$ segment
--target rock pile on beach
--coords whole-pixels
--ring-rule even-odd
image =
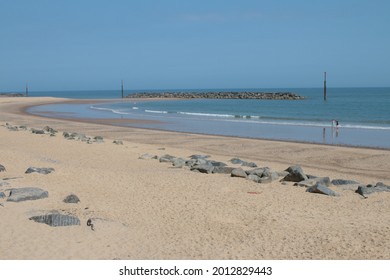
[[[375,185],[364,185],[352,180],[336,179],[331,181],[329,177],[319,177],[312,175],[305,174],[301,166],[291,166],[282,171],[277,171],[273,170],[268,167],[257,167],[256,163],[244,161],[238,158],[232,158],[229,162],[235,165],[240,165],[244,167],[255,167],[257,168],[245,170],[241,167],[228,166],[227,163],[210,160],[208,155],[193,155],[186,159],[167,154],[160,156],[147,153],[140,156],[139,159],[148,160],[155,159],[162,163],[170,163],[177,168],[189,168],[191,171],[208,174],[229,174],[231,177],[242,178],[253,181],[260,184],[266,184],[278,181],[285,185],[287,181],[294,183],[293,186],[306,187],[306,192],[326,195],[331,196],[338,196],[340,195],[329,187],[338,187],[343,190],[343,186],[348,185],[348,189],[353,190],[364,197],[375,192],[390,192],[390,187],[380,182]]]
[[[222,91],[220,92],[163,92],[159,93],[151,92],[145,92],[130,94],[125,97],[130,98],[167,98],[190,99],[254,99],[277,100],[301,100],[305,97],[289,92],[252,92],[246,91],[242,92],[226,91]]]
[[[10,92],[12,93],[0,93],[0,97],[22,97],[26,96],[25,94],[21,93],[16,93]]]

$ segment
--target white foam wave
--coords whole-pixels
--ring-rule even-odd
[[[232,118],[236,117],[234,115],[224,114],[220,114],[204,113],[200,113],[184,112],[177,112],[180,114],[187,115],[200,116],[217,117]]]
[[[163,111],[153,110],[145,110],[145,112],[152,113],[165,114],[169,113],[167,111]]]

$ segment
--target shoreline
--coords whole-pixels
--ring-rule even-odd
[[[0,245],[0,259],[93,259],[146,259],[233,260],[266,259],[299,260],[322,259],[390,259],[390,241],[384,237],[390,233],[390,192],[373,193],[366,199],[355,192],[356,186],[328,186],[340,196],[330,196],[308,192],[305,187],[295,186],[293,182],[275,180],[271,182],[259,183],[243,178],[235,178],[225,174],[206,174],[192,171],[187,167],[179,168],[157,160],[138,159],[146,153],[162,157],[167,154],[186,159],[195,154],[211,155],[210,159],[233,166],[229,159],[237,157],[281,173],[292,165],[300,165],[306,174],[333,179],[354,180],[363,184],[382,182],[390,186],[390,151],[347,147],[340,147],[170,132],[52,119],[20,113],[28,105],[54,101],[50,98],[12,100],[0,99],[0,144],[1,164],[6,168],[0,175],[0,191],[8,196],[9,188],[38,187],[48,192],[48,198],[19,202],[9,202],[6,197],[0,199],[0,224],[4,237]],[[52,227],[29,220],[30,216],[55,211],[80,218],[80,226]],[[4,122],[39,129],[47,125],[59,131],[56,136],[34,134],[27,130],[11,131]],[[62,135],[63,131],[82,133],[91,137],[102,136],[105,141],[89,143],[68,139]],[[27,167],[52,168],[53,172],[49,174],[25,173]],[[70,194],[74,194],[81,199],[79,203],[67,204],[62,201]],[[112,140],[120,140],[122,144],[114,144]],[[93,220],[94,229],[87,225]],[[240,167],[248,171],[251,167]]]
[[[56,116],[54,114],[50,117],[45,116],[28,112],[29,108],[41,105],[60,104],[92,104],[105,103],[118,102],[124,99],[83,99],[79,100],[75,99],[71,99],[68,101],[62,101],[50,103],[38,104],[23,107],[20,113],[50,119],[65,120],[77,122],[94,123],[94,124],[109,125],[121,127],[130,127],[136,129],[157,131],[164,132],[179,133],[210,136],[234,138],[241,139],[245,139],[267,141],[291,143],[315,145],[335,147],[369,149],[390,151],[390,148],[383,147],[363,146],[357,145],[321,143],[308,141],[293,140],[266,138],[237,136],[233,135],[213,134],[197,132],[186,132],[153,128],[131,126],[131,124],[144,123],[165,123],[162,121],[157,121],[137,119],[118,119],[80,118],[68,118]],[[164,98],[133,98],[126,97],[125,102],[140,101],[157,101],[164,100]],[[179,100],[182,98],[170,98],[170,100]],[[128,125],[119,125],[122,123],[126,124]]]

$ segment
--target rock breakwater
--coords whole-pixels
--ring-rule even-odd
[[[233,92],[229,91],[227,92],[161,92],[157,93],[153,92],[143,92],[131,94],[127,95],[126,98],[162,98],[195,99],[254,99],[277,100],[301,100],[305,97],[289,92],[247,92],[249,91],[241,92]]]

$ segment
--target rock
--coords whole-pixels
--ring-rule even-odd
[[[80,225],[80,221],[79,218],[75,217],[76,216],[65,215],[57,213],[51,213],[47,214],[30,217],[29,219],[39,223],[44,223],[50,226],[54,227],[61,226],[65,226]]]
[[[0,172],[5,172],[6,170],[6,168],[2,165],[0,163]]]
[[[329,177],[322,177],[320,178],[315,178],[309,179],[295,183],[294,186],[307,187],[311,187],[318,183],[322,185],[329,186],[330,186],[330,181]]]
[[[68,203],[76,203],[80,202],[79,198],[74,194],[71,194],[67,196],[63,201],[63,202]]]
[[[283,180],[286,181],[298,182],[303,181],[308,179],[308,178],[305,174],[300,166],[290,166],[286,171],[290,173],[284,177]]]
[[[123,145],[123,141],[119,140],[114,140],[113,143],[119,145]]]
[[[358,182],[351,180],[337,179],[335,179],[331,181],[332,184],[337,186],[342,185],[356,184],[360,184]]]
[[[269,168],[258,168],[254,169],[245,171],[247,175],[255,175],[261,177],[263,176],[264,171],[268,169]]]
[[[43,168],[29,167],[26,171],[25,173],[27,174],[35,172],[42,174],[45,174],[46,175],[54,171],[54,169],[52,168]]]
[[[236,168],[234,169],[233,169],[231,173],[231,177],[234,177],[247,178],[247,174],[245,172],[242,168]]]
[[[208,174],[212,173],[215,167],[211,165],[204,164],[202,165],[196,165],[192,166],[190,170],[193,171],[199,171],[199,172]]]
[[[209,155],[191,155],[190,158],[193,159],[206,159],[210,157]]]
[[[70,136],[71,135],[67,132],[63,132],[63,137],[65,138],[69,138]]]
[[[240,165],[248,167],[253,167],[251,168],[256,167],[257,167],[257,164],[253,162],[245,162],[245,161]]]
[[[233,158],[229,161],[233,164],[241,164],[245,161],[240,160],[242,159],[237,158]]]
[[[103,137],[101,136],[96,136],[93,138],[95,142],[100,143],[104,142],[103,139]]]
[[[5,193],[4,192],[0,192],[0,199],[5,198]]]
[[[186,160],[185,160],[181,158],[176,158],[172,160],[172,165],[175,167],[181,168],[181,167],[185,166]]]
[[[146,153],[146,154],[141,155],[138,159],[148,160],[152,159],[156,159],[158,158],[157,155],[154,155]]]
[[[366,196],[376,192],[390,192],[390,186],[385,185],[381,182],[378,182],[375,186],[371,185],[367,185],[367,186],[362,185],[358,186],[358,188],[355,192],[361,195],[366,198],[367,198]]]
[[[221,166],[216,166],[215,168],[214,166],[213,173],[222,174],[231,174],[232,170],[237,169],[234,167],[229,167],[225,166],[219,167]]]
[[[17,202],[29,200],[34,200],[46,198],[48,197],[48,192],[43,190],[39,188],[29,187],[24,187],[26,188],[21,188],[17,189],[13,188],[14,189],[10,189],[10,194],[7,200],[7,201],[12,202]]]
[[[176,157],[166,154],[167,155],[164,155],[159,158],[159,162],[171,162],[171,164]]]
[[[332,196],[339,196],[339,194],[338,194],[324,185],[320,184],[321,183],[317,183],[313,186],[306,189],[308,190],[305,191],[312,193],[317,193]]]
[[[260,181],[260,177],[256,175],[252,174],[249,174],[247,177],[248,180],[251,180],[257,183],[261,182]]]
[[[28,129],[26,126],[21,125],[20,127],[19,125],[19,130],[24,130],[24,131]]]
[[[46,133],[54,134],[58,132],[59,131],[57,131],[52,128],[48,126],[45,126],[43,129],[43,131],[48,132]]]
[[[33,134],[45,134],[45,131],[43,130],[36,129],[32,128],[31,131]]]
[[[228,165],[222,162],[212,161],[208,161],[212,166],[217,167],[224,167]]]

